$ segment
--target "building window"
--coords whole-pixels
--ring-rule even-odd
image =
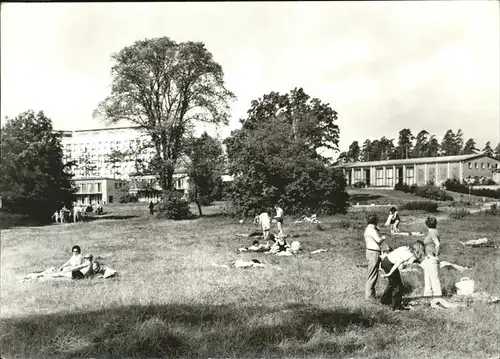
[[[468,165],[469,169],[472,169],[472,162],[469,162]]]
[[[86,185],[87,184],[83,183],[81,185],[81,190],[82,192],[86,192]]]
[[[492,168],[491,163],[488,163],[488,169],[491,169]]]
[[[382,186],[384,185],[384,181],[383,172],[384,172],[382,168],[377,168],[376,171],[376,186]]]
[[[393,185],[393,170],[392,168],[388,168],[387,170],[386,168],[386,185],[392,187]]]
[[[474,163],[475,169],[478,169],[478,163],[476,162]]]
[[[361,181],[361,169],[358,169],[354,170],[354,182],[358,182]]]
[[[485,167],[484,162],[482,162],[481,165],[481,169],[484,169]]]
[[[413,184],[414,182],[414,168],[412,167],[407,167],[406,170],[406,180],[405,180],[408,185]]]
[[[102,191],[101,184],[102,183],[97,183],[97,192],[101,192]]]

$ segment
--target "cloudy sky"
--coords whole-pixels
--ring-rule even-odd
[[[140,39],[167,36],[178,42],[191,40],[203,42],[224,69],[227,87],[239,97],[232,105],[232,119],[229,127],[219,130],[223,138],[239,125],[239,118],[244,117],[251,101],[271,91],[288,92],[295,87],[303,87],[306,93],[327,103],[339,113],[340,147],[344,151],[353,140],[382,137],[397,138],[400,128],[410,128],[415,135],[424,128],[441,139],[447,129],[463,130],[465,138],[473,137],[481,149],[489,139],[494,147],[500,140],[499,7],[496,1],[428,1],[424,2],[262,2],[156,3],[45,3],[1,4],[1,118],[12,117],[27,109],[42,110],[52,119],[56,128],[67,130],[104,127],[102,123],[92,119],[92,110],[109,93],[111,54]]]

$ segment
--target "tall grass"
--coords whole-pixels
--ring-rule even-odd
[[[240,224],[234,219],[218,215],[215,207],[207,207],[208,217],[187,221],[156,220],[148,217],[146,205],[133,204],[105,208],[113,217],[86,223],[14,228],[1,231],[1,314],[0,341],[2,358],[72,358],[77,357],[122,358],[373,358],[489,358],[498,353],[497,335],[500,321],[498,307],[479,304],[456,311],[438,311],[424,305],[415,311],[396,313],[378,304],[367,303],[362,299],[365,276],[364,243],[362,238],[367,212],[355,212],[321,219],[321,227],[308,223],[295,224],[287,217],[283,229],[301,243],[302,253],[291,258],[238,252],[237,248],[251,244],[251,240],[234,235],[238,233],[250,233],[255,227],[251,223]],[[466,275],[474,279],[478,290],[500,295],[498,254],[493,248],[465,248],[458,242],[485,237],[494,239],[500,228],[496,217],[483,215],[459,220],[439,220],[438,226],[443,238],[442,259],[472,268]],[[73,244],[80,244],[84,252],[91,252],[120,273],[118,278],[72,281],[18,283],[18,279],[28,272],[64,263]],[[403,273],[407,297],[422,295],[422,273]],[[402,214],[404,230],[425,231],[424,216],[405,210]],[[237,259],[249,260],[256,257],[266,264],[265,268],[242,269],[217,267],[212,264],[228,264]],[[454,284],[465,274],[443,269],[441,276],[445,293],[454,294]],[[410,243],[415,238],[391,236],[383,229],[392,247]],[[387,281],[380,278],[377,289],[380,296]],[[312,254],[308,252],[324,247],[328,252]],[[386,210],[379,210],[379,215],[383,220]]]

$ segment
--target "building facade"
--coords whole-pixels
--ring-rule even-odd
[[[86,184],[86,180],[91,179],[89,183],[97,183],[97,178],[102,181],[115,180],[124,180],[129,182],[131,194],[137,194],[138,187],[133,183],[153,181],[154,176],[137,176],[136,162],[149,163],[154,155],[154,150],[150,145],[150,137],[136,126],[123,127],[68,131],[58,131],[61,135],[61,140],[65,162],[75,161],[76,165],[71,169],[75,176],[74,178],[75,184]],[[176,189],[183,192],[188,191],[188,183],[186,171],[185,159],[181,159],[178,167],[175,172],[174,177]],[[118,161],[110,162],[110,155],[114,150],[126,154]],[[97,198],[100,192],[85,193],[77,198],[90,198],[86,195]],[[103,195],[103,200],[108,197]]]
[[[108,178],[94,177],[87,177],[83,178],[79,178],[73,179],[76,188],[76,192],[74,195],[75,202],[79,204],[104,204],[119,203],[120,199],[128,193],[128,184],[126,180]]]
[[[392,187],[399,182],[405,183],[409,185],[415,184],[421,186],[431,182],[439,186],[448,179],[455,178],[461,181],[467,178],[493,178],[495,173],[500,168],[500,161],[494,158],[481,154],[474,154],[472,155],[464,155],[437,157],[414,158],[406,159],[363,162],[347,163],[335,167],[342,169],[348,185],[353,185],[357,183],[362,183],[367,186],[376,187]]]

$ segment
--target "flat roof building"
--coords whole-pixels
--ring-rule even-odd
[[[421,186],[431,182],[438,186],[448,179],[455,178],[461,181],[467,178],[476,177],[493,178],[500,166],[500,161],[484,154],[473,154],[469,155],[463,155],[436,157],[429,157],[363,162],[346,163],[334,167],[342,169],[348,185],[352,185],[363,182],[367,186],[388,187],[392,187],[399,182],[405,183],[409,185],[415,184]]]

